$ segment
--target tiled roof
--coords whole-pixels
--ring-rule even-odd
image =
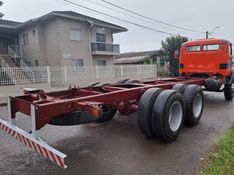
[[[147,56],[151,56],[157,54],[158,54],[159,51],[157,50],[153,50],[155,51],[149,51],[137,52],[133,52],[123,53],[117,56],[116,57],[116,58],[131,57],[142,56],[146,57]]]
[[[159,51],[155,50],[156,51],[152,51],[138,52],[132,52],[120,54],[121,55],[114,57],[117,59],[113,62],[116,64],[124,64],[137,63],[141,62],[158,54]]]

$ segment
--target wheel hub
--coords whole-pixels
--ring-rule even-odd
[[[203,102],[201,94],[197,94],[194,98],[193,105],[193,112],[195,117],[198,118],[200,115],[202,111]]]
[[[183,116],[183,109],[181,103],[177,101],[176,101],[171,105],[169,113],[169,126],[171,130],[175,132],[176,131],[178,130],[181,124]]]

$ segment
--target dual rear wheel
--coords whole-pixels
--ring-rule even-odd
[[[148,137],[153,138],[158,138],[163,140],[167,142],[172,142],[177,138],[181,131],[183,127],[184,123],[189,126],[193,126],[197,125],[201,117],[203,109],[203,93],[201,87],[197,85],[190,85],[186,86],[181,84],[182,85],[175,85],[173,89],[169,90],[163,90],[159,88],[151,88],[145,91],[141,98],[139,102],[139,108],[137,116],[138,124],[139,128],[142,133]]]

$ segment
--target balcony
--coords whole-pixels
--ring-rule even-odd
[[[119,46],[118,44],[114,44],[100,43],[95,42],[91,43],[91,50],[93,55],[119,55],[120,53]]]

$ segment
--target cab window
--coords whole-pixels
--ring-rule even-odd
[[[203,50],[206,51],[212,51],[219,50],[219,44],[211,44],[209,45],[203,45]]]
[[[186,49],[187,52],[200,51],[201,50],[201,46],[197,45],[198,46],[187,46]]]

